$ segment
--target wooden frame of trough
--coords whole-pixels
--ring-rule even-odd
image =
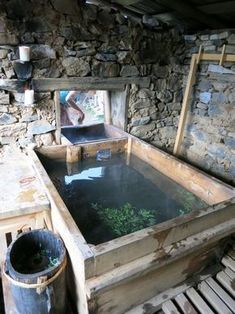
[[[97,313],[106,313],[119,314],[124,313],[129,309],[184,281],[204,268],[213,261],[224,249],[224,242],[235,230],[235,189],[164,152],[124,132],[126,138],[72,146],[75,150],[79,150],[82,156],[92,156],[96,155],[97,150],[109,148],[113,153],[120,152],[127,152],[127,163],[130,153],[134,154],[199,197],[207,203],[208,207],[201,210],[195,210],[188,214],[96,246],[89,246],[72,218],[69,212],[34,151],[29,152],[35,168],[44,186],[51,204],[51,214],[54,229],[61,235],[69,253],[74,276],[77,307],[80,314],[88,314],[87,297],[89,301],[89,309]],[[39,148],[38,152],[50,158],[65,159],[68,147],[64,145]],[[142,169],[142,174],[150,178],[151,174],[145,174]],[[145,313],[154,313],[151,309]]]

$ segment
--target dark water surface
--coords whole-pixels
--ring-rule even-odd
[[[110,158],[112,159],[105,161],[98,161],[95,159],[87,159],[67,167],[66,163],[54,160],[46,160],[41,158],[48,173],[64,201],[75,221],[88,243],[99,244],[115,238],[173,218],[187,213],[195,209],[204,208],[206,204],[194,195],[183,188],[179,185],[136,157],[132,155],[129,167],[126,163],[125,155],[117,155]]]

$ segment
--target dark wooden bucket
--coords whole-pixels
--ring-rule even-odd
[[[7,252],[6,261],[2,269],[3,288],[5,303],[5,308],[6,314],[30,314],[34,313],[41,314],[55,313],[62,314],[66,313],[66,280],[65,276],[66,258],[66,251],[62,240],[55,234],[47,230],[35,230],[24,233],[10,245]]]

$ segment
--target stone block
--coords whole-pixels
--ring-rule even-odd
[[[3,59],[7,57],[8,51],[9,50],[4,49],[0,49],[0,59]]]
[[[0,103],[0,113],[7,113],[8,111],[8,106],[6,105],[1,105]]]
[[[132,119],[131,124],[133,125],[131,126],[136,126],[145,125],[149,123],[150,122],[150,118],[148,115],[147,117],[143,117],[139,119]]]
[[[171,92],[167,90],[160,92],[157,93],[157,98],[162,102],[168,103],[172,101],[173,97],[173,96],[172,92]]]
[[[95,55],[95,58],[99,61],[109,62],[110,61],[115,61],[117,60],[117,56],[115,54],[105,53],[99,53]]]
[[[169,73],[169,68],[170,67],[166,66],[153,65],[152,70],[153,74],[157,77],[161,78],[165,78],[168,77]]]
[[[65,0],[67,1],[59,0],[51,0],[52,5],[54,9],[58,12],[63,13],[61,14],[76,15],[80,14],[80,9],[77,1],[71,0]]]
[[[217,47],[216,45],[209,45],[204,47],[204,51],[208,51],[206,52],[211,51],[216,51]]]
[[[208,105],[200,102],[198,103],[197,103],[196,107],[200,109],[207,110],[208,109]]]
[[[48,122],[49,121],[43,120],[39,120],[29,123],[28,128],[27,134],[30,135],[42,134],[55,130],[55,127]]]
[[[228,31],[224,31],[224,32],[218,34],[219,39],[224,39],[228,38],[230,33]]]
[[[76,52],[76,57],[80,58],[81,57],[90,56],[94,56],[96,53],[96,49],[94,47],[90,47],[92,48],[82,49]]]
[[[195,34],[193,35],[184,35],[185,42],[186,41],[196,41],[197,37]]]
[[[233,104],[234,106],[235,102],[235,91],[233,92],[231,92],[228,96],[229,102]]]
[[[209,39],[209,35],[207,34],[203,35],[202,35],[198,38],[200,38],[200,40],[204,41],[208,41]]]
[[[131,53],[128,51],[119,51],[118,53],[117,51],[117,56],[118,62],[122,64],[126,64],[130,63],[131,59]]]
[[[159,134],[161,135],[161,138],[170,139],[175,139],[176,134],[176,130],[175,127],[171,126],[168,126],[164,127],[159,130]]]
[[[110,62],[103,62],[95,61],[97,62],[93,62],[92,69],[92,74],[93,76],[102,77],[115,77],[119,76],[120,72],[120,68],[119,64],[114,63]]]
[[[68,76],[85,76],[89,74],[91,69],[90,70],[89,58],[88,60],[85,56],[84,58],[68,57],[69,58],[64,59],[62,63],[62,64],[65,68],[65,70]]]
[[[150,124],[138,126],[135,126],[132,128],[130,133],[133,135],[143,139],[148,139],[153,135],[152,132],[155,128],[155,123],[152,123]]]
[[[235,54],[235,45],[229,45],[231,44],[227,45],[226,46],[226,53],[231,54]],[[222,47],[220,47],[219,50],[220,53],[222,51]]]
[[[0,126],[0,136],[5,137],[10,137],[14,136],[16,137],[25,133],[26,131],[26,124],[24,123],[13,123],[15,124],[1,125]]]
[[[13,115],[12,115],[8,113],[2,113],[4,114],[0,115],[0,125],[12,124],[18,121],[17,120]]]
[[[124,77],[134,77],[139,75],[139,71],[137,67],[138,66],[125,65],[123,66],[122,66],[121,70],[120,75]]]
[[[6,32],[4,33],[0,33],[0,45],[18,45],[19,41],[18,37],[14,34]]]
[[[0,92],[0,104],[10,104],[10,95],[8,93]]]
[[[235,72],[222,66],[218,65],[210,64],[208,68],[208,72],[223,74],[235,74]]]
[[[219,34],[214,34],[210,35],[210,40],[218,40],[219,38]]]
[[[151,106],[151,103],[149,99],[140,99],[135,102],[131,104],[131,108],[132,110],[136,110],[144,108],[147,108]]]
[[[233,138],[228,138],[224,140],[224,142],[227,148],[235,150],[235,137]]]
[[[56,59],[56,55],[55,50],[48,45],[44,45],[40,44],[42,45],[31,45],[31,59],[34,60],[46,58],[52,59]]]
[[[210,102],[211,98],[211,93],[209,92],[201,92],[199,96],[200,102],[207,104]]]
[[[231,34],[228,38],[228,44],[235,44],[235,34]],[[227,52],[227,49],[226,50]]]
[[[204,79],[200,80],[200,81],[197,88],[201,91],[203,92],[206,91],[210,90],[212,86],[212,84],[209,80],[205,79]]]
[[[223,83],[215,81],[213,82],[212,83],[213,87],[216,91],[223,92],[228,86],[228,84],[227,83]]]

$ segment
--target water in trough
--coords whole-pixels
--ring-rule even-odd
[[[96,245],[135,231],[169,220],[178,216],[186,214],[193,210],[206,207],[205,203],[194,195],[135,156],[132,155],[128,166],[125,155],[121,154],[112,156],[110,159],[97,161],[95,158],[80,161],[68,168],[65,162],[53,160],[42,160],[47,171],[75,221],[88,243]]]

